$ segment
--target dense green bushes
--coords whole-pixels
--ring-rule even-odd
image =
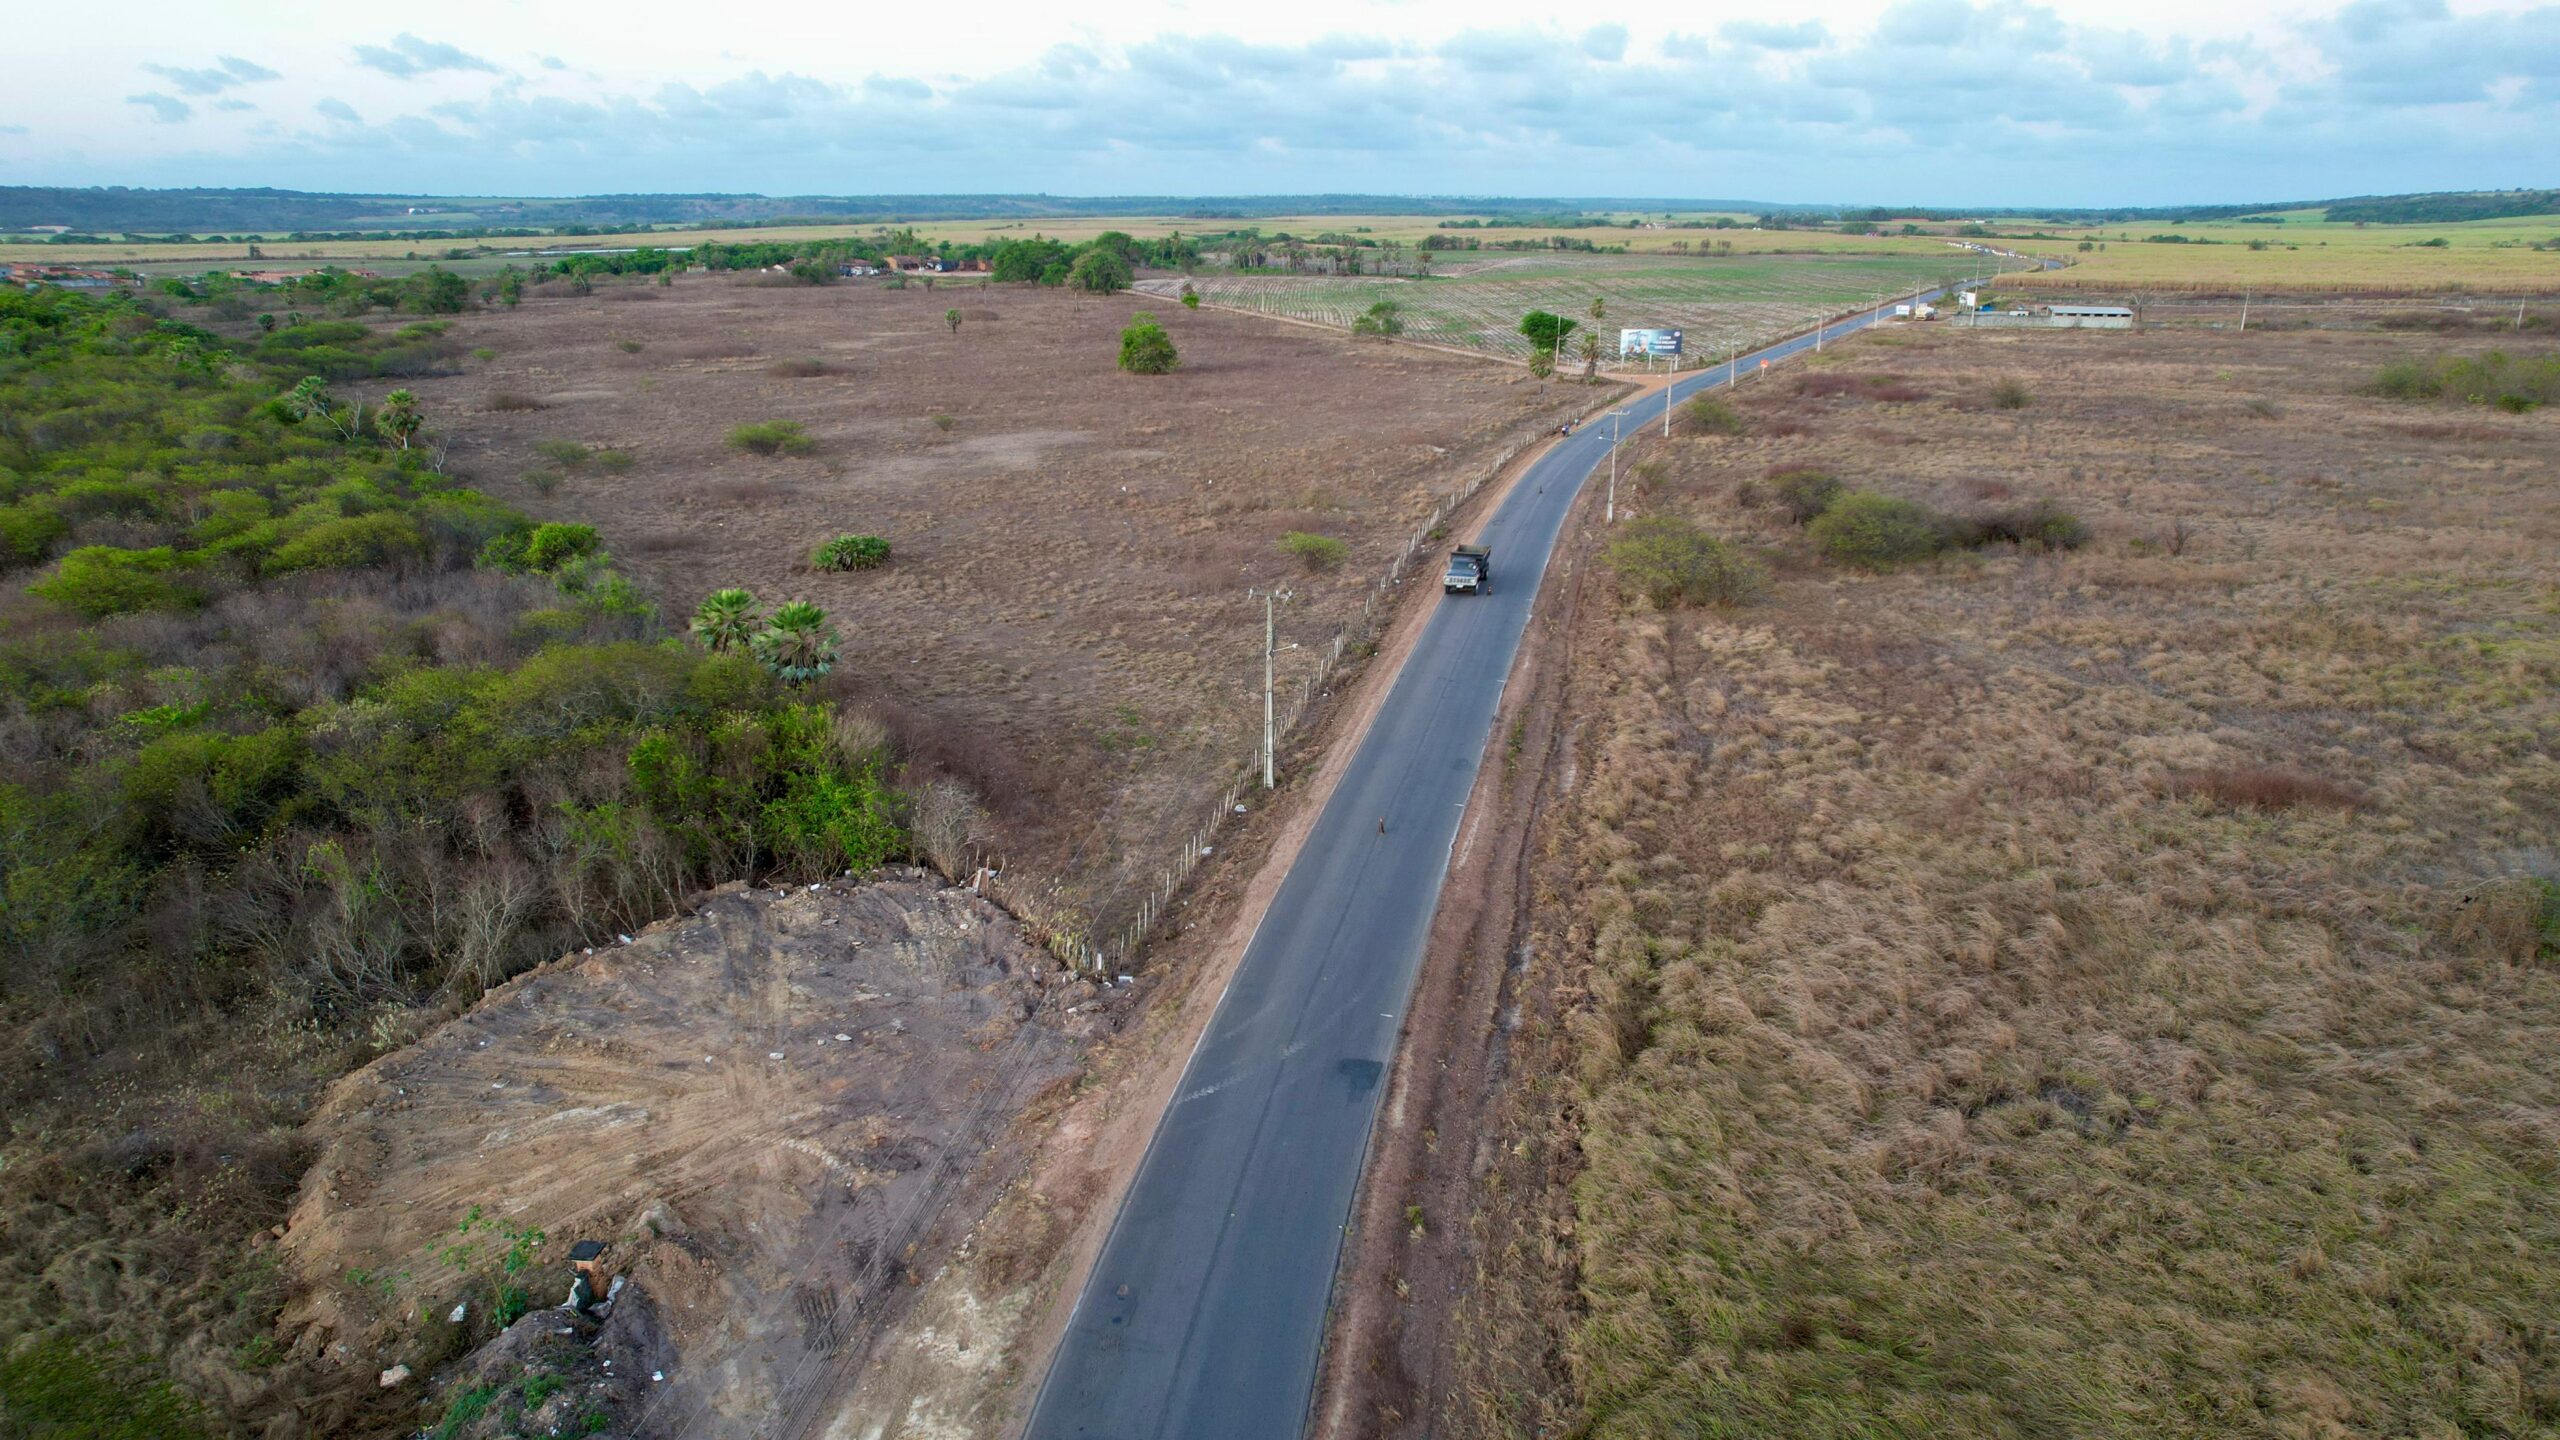
[[[1608,548],[1607,559],[1620,575],[1662,609],[1681,603],[1733,606],[1748,603],[1764,590],[1767,578],[1764,567],[1729,542],[1713,536],[1686,519],[1666,516],[1630,520]]]
[[[732,428],[725,439],[729,447],[753,454],[765,456],[802,454],[814,448],[814,442],[806,435],[798,422],[782,420],[746,423]]]
[[[862,534],[843,534],[831,538],[817,547],[811,558],[812,566],[820,570],[839,571],[873,568],[886,564],[891,555],[891,544],[884,537]]]
[[[1919,560],[1947,549],[1978,549],[1998,543],[2045,551],[2077,549],[2089,539],[2089,526],[2059,502],[2046,498],[2026,504],[1944,513],[1913,501],[1870,492],[1852,491],[1826,472],[1810,468],[1778,469],[1771,477],[1772,496],[1791,521],[1805,526],[1816,550],[1832,562],[1878,571]],[[1755,503],[1760,491],[1755,483],[1742,492],[1747,503]]]
[[[2370,389],[2381,396],[2412,400],[2448,399],[2475,404],[2490,404],[2517,414],[2560,400],[2560,353],[2518,359],[2498,350],[2475,356],[2403,357],[2383,366]]]
[[[431,444],[397,448],[345,403],[276,404],[282,385],[203,332],[154,320],[128,300],[0,291],[0,826],[0,1114],[0,1254],[38,1254],[88,1235],[150,1235],[151,1254],[200,1257],[163,1275],[149,1311],[108,1310],[27,1267],[0,1267],[0,1357],[26,1336],[115,1333],[148,1355],[210,1327],[263,1332],[277,1297],[235,1273],[248,1232],[280,1220],[293,1169],[224,1191],[250,1198],[213,1207],[202,1184],[171,1191],[104,1153],[92,1163],[47,1137],[112,1134],[171,1115],[206,1175],[273,1149],[316,1083],[415,1008],[460,1002],[529,965],[665,915],[705,884],[752,874],[814,877],[903,855],[901,807],[876,744],[746,653],[709,653],[664,634],[590,526],[535,523],[433,468]],[[821,625],[788,637],[796,675],[821,674],[834,643]],[[329,323],[294,355],[367,343]]]
[[[1282,536],[1279,543],[1281,549],[1298,560],[1310,573],[1324,573],[1338,568],[1349,556],[1349,546],[1339,539],[1310,532],[1290,531]]]
[[[1925,507],[1911,501],[1869,492],[1850,492],[1835,499],[1808,525],[1808,533],[1818,551],[1833,562],[1869,569],[1883,569],[1933,555],[1948,542],[1936,516]]]
[[[1136,374],[1157,375],[1169,374],[1178,367],[1179,360],[1176,347],[1153,312],[1133,312],[1131,323],[1121,331],[1118,359],[1119,368]]]

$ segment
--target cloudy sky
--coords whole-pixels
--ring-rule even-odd
[[[1428,0],[1278,5],[1219,0],[1128,0],[1091,24],[1072,18],[1092,7],[990,3],[794,6],[456,0],[406,11],[276,0],[258,5],[136,0],[91,20],[72,10],[15,30],[0,60],[0,184],[208,185],[487,195],[616,192],[1222,194],[1328,191],[1488,195],[1701,197],[1965,205],[2163,203],[2560,184],[2560,0],[2147,0],[1813,0],[1788,7],[1596,3],[1571,14],[1532,0]]]

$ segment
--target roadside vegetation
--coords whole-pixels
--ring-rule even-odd
[[[1975,346],[1956,336],[1892,337],[1942,387],[1874,425],[1863,388],[1763,386],[1734,397],[1754,439],[1676,439],[1608,554],[1631,584],[1575,637],[1572,770],[1547,834],[1537,913],[1513,1104],[1481,1211],[1484,1239],[1447,1412],[1470,1434],[2087,1437],[2270,1434],[2547,1435],[2560,1425],[2548,1297],[2560,1283],[2560,672],[2558,433],[2543,416],[2474,408],[2456,430],[2367,391],[2393,337],[2163,333],[2126,348],[2063,333]],[[1766,555],[1774,578],[1748,609],[1686,608],[1653,551],[1702,549],[1711,536]],[[1977,399],[2008,368],[2037,376],[2032,410],[1986,410]],[[2468,349],[2420,362],[2429,376],[2501,365]],[[1830,375],[1887,353],[1882,336],[1833,351]],[[2225,417],[2157,444],[2161,414]]]
[[[640,927],[706,884],[747,875],[811,877],[879,864],[907,848],[880,734],[799,690],[833,662],[833,631],[814,607],[781,605],[738,645],[682,643],[585,524],[534,522],[437,468],[437,417],[400,402],[360,405],[299,368],[321,345],[236,347],[118,300],[0,293],[0,1105],[0,1352],[151,1408],[162,1367],[189,1393],[251,1398],[304,1384],[266,1340],[279,1282],[249,1238],[278,1220],[300,1170],[294,1127],[317,1085],[533,963]],[[379,361],[380,337],[330,331],[328,347]],[[138,1365],[144,1384],[106,1381]]]

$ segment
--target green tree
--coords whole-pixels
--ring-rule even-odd
[[[1131,373],[1157,375],[1170,373],[1180,364],[1175,346],[1152,312],[1140,311],[1133,315],[1131,324],[1121,332],[1118,366]]]
[[[1565,337],[1577,327],[1577,322],[1542,310],[1534,310],[1525,314],[1519,325],[1519,333],[1528,338],[1534,351],[1544,353],[1552,361],[1559,353]]]
[[[1069,284],[1087,293],[1106,295],[1128,288],[1134,278],[1134,273],[1126,260],[1114,249],[1097,248],[1088,250],[1075,261],[1069,272]]]
[[[764,626],[764,621],[753,594],[746,589],[732,587],[713,592],[701,602],[690,623],[692,635],[714,654],[745,650]]]
[[[791,601],[778,606],[763,628],[750,641],[755,655],[772,673],[786,682],[799,683],[821,677],[831,670],[837,656],[837,638],[822,609],[809,601]]]
[[[956,308],[948,308],[943,315],[949,331],[955,336],[962,325],[963,317],[962,312]]]
[[[1352,330],[1354,334],[1384,338],[1391,338],[1402,333],[1404,328],[1399,303],[1393,300],[1380,300],[1353,321]]]

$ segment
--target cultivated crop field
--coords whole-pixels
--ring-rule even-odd
[[[1732,609],[1603,596],[1576,630],[1562,766],[1533,931],[1517,1127],[1461,1154],[1495,1154],[1456,1384],[1402,1406],[1464,1434],[2084,1437],[2554,1434],[2560,1404],[2550,1299],[2560,1278],[2560,792],[2560,430],[2549,343],[2482,324],[2470,333],[1982,332],[1941,325],[1864,337],[1731,400],[1741,434],[1647,441],[1630,463],[1640,520],[1686,519],[1757,559],[1766,584]],[[1841,560],[1883,551],[1894,505],[1920,505],[1918,558],[1877,572]],[[2420,379],[2502,376],[2507,408]],[[1982,538],[2035,513],[2062,549]],[[1870,493],[1848,509],[1795,471]]]
[[[2437,293],[2460,289],[2511,295],[2560,291],[2560,216],[2517,217],[2461,223],[2360,226],[2326,221],[2313,212],[2292,212],[2280,223],[2172,223],[2139,221],[2081,229],[2051,228],[2062,240],[2010,240],[2003,245],[2070,261],[2065,270],[2013,277],[2020,286],[2120,290],[2242,289]],[[2149,241],[2153,235],[2178,236],[2187,243]],[[2103,249],[2079,250],[2082,241]]]
[[[1202,274],[1188,280],[1208,304],[1349,330],[1354,319],[1384,299],[1400,305],[1405,339],[1525,360],[1530,346],[1517,329],[1522,314],[1537,308],[1584,321],[1595,298],[1607,302],[1601,329],[1604,362],[1613,360],[1618,328],[1681,328],[1692,364],[1706,360],[1969,272],[1973,256],[1939,243],[1935,253],[1673,259],[1662,257],[1442,257],[1440,275],[1422,279]],[[1185,281],[1150,280],[1145,288],[1173,294]]]
[[[1592,403],[1585,387],[1409,347],[1376,346],[1224,312],[1017,287],[768,286],[747,277],[692,275],[669,287],[605,284],[584,300],[540,286],[518,311],[475,312],[453,322],[454,342],[492,352],[459,375],[412,382],[460,473],[540,517],[597,524],[609,549],[677,616],[724,585],[825,606],[844,640],[831,691],[884,717],[928,765],[961,779],[990,813],[977,840],[1024,882],[1059,883],[1054,913],[1090,915],[1097,935],[1129,918],[1113,905],[1169,861],[1252,753],[1259,733],[1261,610],[1248,588],[1289,583],[1297,597],[1282,613],[1281,684],[1293,687],[1439,497],[1489,467],[1499,450]],[[1137,377],[1114,369],[1118,333],[1135,308],[1159,312],[1183,359],[1173,376]],[[893,556],[878,569],[813,571],[812,547],[843,532],[885,537]],[[732,428],[770,420],[801,425],[808,451],[760,456],[724,443]],[[1291,531],[1342,542],[1340,563],[1314,571],[1280,547]]]

